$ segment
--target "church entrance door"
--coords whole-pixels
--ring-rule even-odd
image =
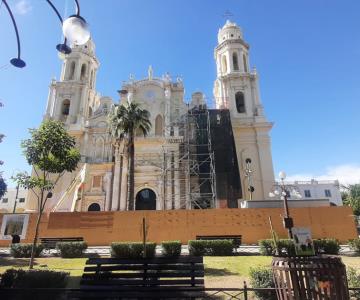
[[[101,209],[99,204],[97,203],[93,203],[88,207],[88,211],[100,211]]]
[[[147,188],[139,191],[136,196],[136,204],[135,206],[136,210],[156,210],[156,195],[151,189],[147,189]]]

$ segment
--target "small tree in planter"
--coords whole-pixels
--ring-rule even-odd
[[[36,247],[39,231],[39,226],[44,209],[48,198],[50,198],[53,190],[57,182],[65,172],[71,172],[75,170],[80,160],[80,153],[75,147],[75,139],[68,134],[62,123],[56,121],[48,120],[42,123],[38,129],[30,129],[31,138],[23,141],[21,145],[28,163],[33,166],[33,171],[31,176],[25,172],[17,174],[13,179],[22,187],[26,189],[30,189],[35,195],[37,199],[37,206],[38,216],[37,218],[29,268],[32,269],[34,261],[34,251]]]

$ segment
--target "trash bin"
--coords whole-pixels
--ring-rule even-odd
[[[275,285],[277,289],[277,296],[279,300],[310,300],[314,299],[319,300],[325,299],[330,300],[349,300],[349,294],[345,266],[339,257],[326,256],[296,257],[278,257],[274,256],[272,262],[272,267]]]

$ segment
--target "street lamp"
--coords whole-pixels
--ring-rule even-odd
[[[251,162],[252,162],[250,158],[246,158],[245,163],[246,163],[245,172],[245,177],[247,178],[248,184],[249,200],[252,200],[252,195],[255,190],[255,189],[252,182],[252,175],[253,171],[251,167]]]
[[[64,21],[63,20],[59,12],[50,0],[46,0],[46,1],[54,11],[58,17],[61,23],[64,36],[64,43],[56,45],[56,49],[63,54],[67,54],[71,53],[71,48],[66,44],[69,40],[70,44],[81,45],[85,44],[90,38],[90,34],[86,20],[80,16],[80,8],[78,0],[74,0],[76,5],[76,14],[71,16]],[[21,47],[19,34],[16,22],[12,12],[6,0],[1,0],[4,4],[11,18],[15,32],[17,41],[17,50],[18,54],[16,58],[13,58],[9,61],[12,65],[18,68],[22,68],[26,66],[25,61],[21,59]]]
[[[273,190],[269,193],[269,197],[273,198],[281,196],[280,197],[280,199],[283,200],[284,204],[284,211],[285,215],[283,218],[283,223],[284,227],[288,230],[288,235],[291,240],[293,238],[292,229],[294,226],[293,219],[290,217],[288,205],[288,198],[290,195],[296,198],[301,199],[302,197],[297,187],[293,185],[285,185],[284,181],[286,178],[286,172],[282,171],[279,173],[280,183],[275,183],[274,187],[273,185]]]

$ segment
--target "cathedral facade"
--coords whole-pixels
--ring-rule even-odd
[[[181,78],[174,79],[168,74],[155,78],[151,66],[145,79],[136,80],[132,77],[119,89],[119,104],[134,100],[150,112],[151,130],[146,138],[137,134],[135,141],[135,209],[146,209],[159,210],[240,207],[239,201],[245,199],[265,200],[274,181],[269,132],[273,124],[266,120],[260,98],[256,71],[250,69],[249,56],[249,45],[245,42],[240,27],[228,21],[218,32],[218,43],[214,52],[217,69],[217,77],[214,84],[214,96],[216,108],[209,108],[201,91],[193,93],[189,102],[184,101],[184,86]],[[128,209],[128,159],[125,143],[116,144],[108,132],[107,114],[114,102],[110,97],[100,97],[95,88],[99,63],[96,57],[94,44],[91,40],[82,46],[74,46],[71,53],[64,57],[60,80],[51,82],[47,104],[45,118],[62,121],[67,130],[75,139],[81,154],[81,161],[76,171],[65,174],[56,185],[52,198],[48,199],[46,211],[123,211]],[[27,211],[36,210],[36,198],[29,191],[27,205]]]

